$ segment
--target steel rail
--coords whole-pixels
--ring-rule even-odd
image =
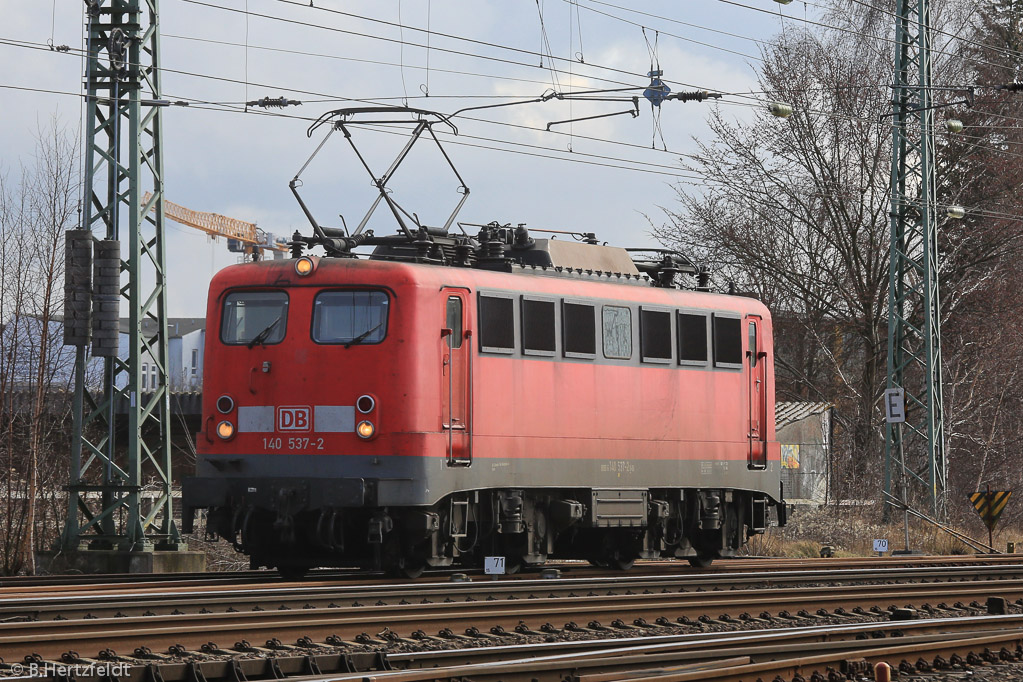
[[[370,633],[391,630],[410,633],[427,628],[461,630],[477,626],[485,630],[497,625],[511,632],[521,621],[531,624],[530,629],[538,631],[551,620],[566,622],[566,629],[595,635],[600,629],[575,626],[571,621],[607,623],[662,618],[669,624],[679,618],[717,617],[724,624],[733,624],[747,613],[819,610],[873,606],[880,609],[909,600],[920,606],[926,601],[942,601],[983,599],[996,594],[1006,599],[1023,598],[1023,581],[1000,581],[799,587],[703,592],[653,592],[516,599],[345,606],[231,613],[210,613],[75,620],[0,623],[0,657],[10,661],[31,653],[54,658],[70,649],[80,651],[112,649],[123,653],[144,646],[156,650],[178,644],[194,649],[209,641],[254,641],[308,637],[319,642],[330,636],[348,640]],[[813,618],[796,616],[781,618],[790,622],[811,622]],[[969,613],[969,609],[947,609],[947,613]]]
[[[788,569],[819,567],[829,569],[884,567],[982,565],[995,565],[1007,563],[1021,563],[1023,556],[1010,554],[993,555],[953,555],[886,557],[805,558],[798,559],[761,557],[722,559],[705,569],[691,569],[685,561],[667,560],[638,561],[630,574],[654,574],[682,570],[695,574],[718,574],[738,571]],[[185,585],[254,582],[281,583],[279,575],[273,570],[244,570],[238,571],[160,574],[116,574],[9,576],[0,577],[0,594],[8,588],[47,587],[72,587],[84,590],[105,587],[131,584],[139,588]],[[307,581],[347,579],[363,580],[369,577],[383,577],[383,573],[354,569],[322,569],[314,571],[307,577]],[[589,575],[608,574],[605,570],[590,568],[586,562],[572,561],[552,561],[544,566],[569,572]],[[420,580],[427,582],[453,571],[430,571]],[[480,571],[456,569],[476,576]]]
[[[803,585],[819,582],[832,585],[862,582],[942,582],[984,579],[1010,580],[1023,578],[1023,563],[995,566],[933,566],[910,570],[882,569],[826,571],[792,571],[771,573],[737,573],[726,576],[677,574],[654,577],[619,574],[607,577],[564,578],[556,580],[509,579],[500,581],[442,582],[408,584],[379,581],[364,581],[359,584],[341,585],[330,582],[317,583],[240,585],[225,589],[223,585],[197,586],[185,589],[165,587],[144,590],[108,588],[80,592],[76,590],[45,591],[31,590],[0,592],[0,613],[14,609],[45,609],[74,602],[74,608],[95,614],[94,608],[120,608],[135,601],[144,608],[164,602],[174,603],[175,609],[190,599],[207,600],[196,602],[202,605],[248,600],[252,603],[273,601],[276,606],[316,599],[362,599],[372,597],[375,601],[396,602],[413,592],[420,598],[528,598],[533,592],[569,596],[575,592],[601,590],[638,590],[737,589],[741,587]]]
[[[126,680],[162,679],[166,681],[286,677],[297,682],[417,682],[471,679],[482,682],[499,679],[505,682],[600,682],[707,679],[747,680],[771,673],[784,674],[787,679],[832,667],[862,665],[869,657],[907,666],[922,655],[945,655],[947,659],[933,658],[935,664],[948,664],[953,653],[975,655],[994,645],[1019,646],[1023,633],[1023,616],[1017,615],[793,628],[742,632],[701,633],[630,640],[598,640],[381,655],[360,658],[359,667],[333,653],[297,656],[292,652],[275,652],[275,659],[258,659],[156,662],[133,666]],[[1019,654],[1004,650],[986,655],[992,660],[1019,658]],[[357,673],[308,674],[321,668]],[[87,675],[77,678],[83,682],[93,679]],[[705,676],[685,677],[702,671]]]

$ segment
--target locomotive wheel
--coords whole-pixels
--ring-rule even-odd
[[[393,577],[413,579],[421,577],[425,571],[426,567],[426,562],[416,558],[402,555],[396,561],[388,566],[387,573]]]
[[[707,555],[698,555],[694,556],[688,557],[688,561],[693,568],[706,568],[710,567],[715,557]]]
[[[284,581],[293,582],[300,581],[305,577],[308,572],[310,567],[306,566],[278,566],[277,569],[281,577]]]
[[[635,563],[635,558],[616,557],[610,561],[610,566],[618,570],[625,571],[631,570]]]

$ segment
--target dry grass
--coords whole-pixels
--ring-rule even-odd
[[[885,524],[876,510],[868,508],[832,507],[799,507],[791,515],[786,528],[771,528],[763,535],[753,537],[746,549],[750,555],[802,558],[819,556],[822,546],[828,545],[834,548],[834,555],[840,557],[873,556],[873,539],[888,539],[890,550],[901,549],[905,546],[902,519],[900,515]],[[938,528],[924,522],[910,519],[910,548],[929,554],[951,555],[976,553],[969,546]],[[1008,526],[996,529],[993,546],[1000,551],[1005,551],[1006,542],[1015,541],[1023,552],[1023,532],[1020,528]],[[976,528],[955,528],[977,540],[987,543],[986,529],[981,532]]]
[[[202,512],[196,515],[195,531],[186,537],[190,550],[205,552],[207,559],[207,571],[215,572],[247,570],[249,566],[249,560],[247,556],[235,551],[231,544],[222,540],[206,541],[206,514]]]

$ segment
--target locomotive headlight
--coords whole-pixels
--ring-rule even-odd
[[[360,396],[356,402],[356,407],[361,414],[369,414],[375,407],[375,399],[369,394]]]
[[[295,270],[298,275],[305,276],[311,275],[315,268],[315,263],[310,257],[305,256],[295,260]]]
[[[233,423],[225,420],[220,422],[217,426],[217,435],[224,440],[230,440],[235,434],[235,427]]]
[[[234,402],[232,398],[226,394],[219,397],[216,403],[217,410],[223,414],[229,414],[234,408]]]
[[[364,439],[370,439],[375,433],[375,426],[370,422],[366,420],[359,422],[355,430],[359,436]]]

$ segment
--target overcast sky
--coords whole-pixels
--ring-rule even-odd
[[[783,29],[797,28],[807,9],[801,2],[782,7],[772,0],[653,2],[535,0],[359,2],[331,0],[161,0],[164,97],[193,100],[192,107],[164,109],[166,198],[196,210],[217,212],[248,221],[281,236],[310,229],[287,185],[322,138],[306,138],[307,120],[334,108],[408,102],[409,106],[450,113],[462,107],[540,97],[545,92],[646,85],[653,49],[671,89],[707,89],[732,93],[754,90],[759,43]],[[591,232],[618,246],[654,246],[644,213],[659,221],[659,207],[672,204],[679,156],[692,150],[692,138],[706,138],[707,103],[666,103],[660,118],[663,140],[654,136],[651,106],[641,99],[640,117],[620,116],[545,128],[552,121],[624,111],[624,102],[548,102],[470,113],[455,119],[460,135],[441,139],[472,194],[458,218],[469,223],[526,223],[528,227]],[[30,47],[0,43],[0,63],[7,65],[0,84],[73,93],[81,91],[82,0],[0,0],[0,41],[25,41]],[[321,223],[357,225],[375,196],[366,174],[341,136],[335,136],[303,175],[307,199]],[[204,316],[206,288],[213,273],[239,257],[200,232],[168,221],[169,306],[172,316]],[[32,156],[34,132],[54,115],[75,131],[81,119],[81,97],[0,88],[0,167],[9,171]],[[434,148],[418,147],[393,181],[394,197],[428,224],[442,224],[458,199],[458,183]],[[404,137],[360,129],[354,139],[378,175],[388,166]],[[295,118],[239,113],[237,104],[282,95],[305,103],[281,112]],[[749,117],[751,99],[731,96],[718,105],[731,117]],[[375,219],[377,234],[392,234],[394,223]],[[48,50],[49,41],[73,48],[68,54]]]

